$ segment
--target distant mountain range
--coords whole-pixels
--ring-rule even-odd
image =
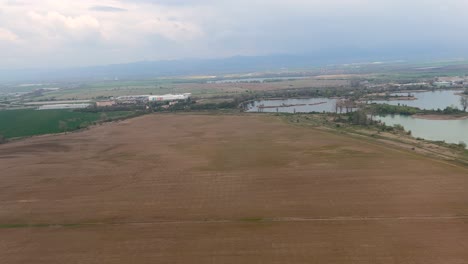
[[[146,78],[169,76],[202,75],[212,75],[230,73],[271,70],[276,70],[286,67],[291,67],[298,68],[315,66],[321,64],[316,60],[306,56],[277,55],[279,56],[243,57],[242,56],[220,59],[192,59],[180,60],[148,61],[100,66],[70,68],[66,69],[35,69],[13,70],[0,70],[0,82],[34,81],[36,82],[53,81],[76,80],[89,80],[112,79],[116,78],[123,79]]]
[[[256,71],[276,71],[282,69],[302,69],[341,63],[360,62],[358,58],[342,56],[338,59],[330,59],[330,54],[323,54],[321,55],[283,55],[261,56],[241,56],[219,59],[192,59],[180,60],[148,61],[100,66],[70,68],[64,69],[35,69],[13,70],[0,70],[0,82],[5,83],[28,82],[49,82],[72,81],[123,79],[154,78],[168,76],[207,75],[218,75],[232,73],[244,73]],[[383,58],[372,58],[367,61],[377,60]],[[337,54],[334,54],[333,58],[338,58]]]

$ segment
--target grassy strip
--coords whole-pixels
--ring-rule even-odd
[[[0,224],[0,229],[10,229],[29,228],[40,228],[59,227],[77,227],[82,225],[80,224]]]
[[[31,224],[20,224],[22,223],[14,224],[0,224],[0,229],[14,229],[35,228],[52,228],[56,227],[63,228],[86,227],[94,226],[111,225],[135,224],[140,224],[137,222],[98,222],[92,223],[79,223],[57,224],[49,224],[45,223]],[[271,222],[272,219],[257,217],[249,217],[233,220],[225,220],[231,222],[237,222],[256,223]],[[141,224],[155,223],[154,224],[176,223],[179,221],[165,221],[159,222],[145,222]],[[212,221],[215,222],[220,222],[218,221]],[[198,223],[198,221],[193,221]]]

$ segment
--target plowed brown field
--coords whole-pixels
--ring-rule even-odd
[[[292,126],[270,116],[248,115],[183,115],[151,115],[97,127],[74,134],[37,137],[0,146],[0,263],[303,263],[468,263],[468,169],[382,145],[308,128]]]

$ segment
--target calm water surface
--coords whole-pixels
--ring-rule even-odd
[[[402,125],[406,131],[411,130],[413,137],[420,137],[428,140],[441,141],[458,144],[462,141],[468,144],[468,119],[460,120],[430,120],[415,118],[410,116],[396,115],[389,115],[384,117],[377,117],[377,119],[391,126],[398,124]]]
[[[413,136],[423,138],[428,140],[441,141],[458,144],[462,141],[468,144],[468,119],[460,120],[430,120],[415,118],[410,116],[392,115],[377,117],[377,119],[391,126],[398,124],[402,125],[407,131],[411,130]],[[274,112],[286,113],[335,112],[335,106],[337,99],[321,98],[309,98],[307,99],[262,100],[253,102],[248,105],[248,112],[265,112],[276,113]],[[455,94],[461,91],[447,90],[441,91],[412,93],[419,100],[409,101],[380,101],[377,103],[386,103],[394,105],[407,105],[421,108],[422,109],[443,109],[449,106],[455,106],[460,107],[460,96]],[[409,93],[398,93],[405,96]],[[261,108],[262,105],[267,108]]]
[[[449,90],[441,90],[437,91],[418,92],[410,93],[395,93],[391,95],[399,95],[406,96],[409,94],[416,96],[417,100],[408,100],[386,101],[372,101],[378,103],[383,103],[393,105],[404,105],[413,107],[417,107],[424,110],[435,110],[440,109],[442,110],[449,106],[454,106],[461,109],[460,96],[455,94],[463,91]]]
[[[335,112],[335,104],[338,99],[320,98],[308,98],[306,99],[295,99],[273,100],[266,100],[256,101],[249,105],[247,112],[259,112],[259,108],[263,112],[269,112],[292,113],[296,112],[299,113],[322,112]],[[266,107],[262,109],[258,107],[262,105]]]

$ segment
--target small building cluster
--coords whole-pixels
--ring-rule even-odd
[[[467,82],[467,80],[463,77],[455,76],[453,77],[439,77],[434,81],[433,85],[439,88],[446,87],[448,88],[453,87],[464,87],[464,86]]]
[[[111,100],[97,101],[93,104],[90,100],[88,104],[87,101],[89,100],[80,100],[58,101],[39,102],[27,103],[30,105],[34,105],[38,106],[37,110],[67,109],[84,109],[93,106],[100,108],[111,107],[118,105],[129,105],[127,104],[146,105],[148,108],[148,104],[154,102],[168,102],[167,107],[169,107],[177,103],[178,101],[187,100],[191,98],[191,93],[185,93],[183,94],[177,94],[155,95],[141,95],[121,96]]]
[[[176,102],[182,100],[187,100],[191,97],[191,93],[185,93],[183,94],[177,94],[155,95],[136,95],[120,96],[112,100],[100,101],[96,101],[96,107],[111,107],[117,105],[145,105],[152,102],[170,102],[169,105],[173,105]]]
[[[112,100],[108,101],[97,101],[96,103],[96,107],[110,107],[116,105],[116,102]]]
[[[187,100],[191,97],[191,93],[185,93],[183,94],[177,94],[155,95],[139,95],[121,96],[116,98],[115,101],[118,104],[144,104],[152,102],[166,102],[183,100]]]

